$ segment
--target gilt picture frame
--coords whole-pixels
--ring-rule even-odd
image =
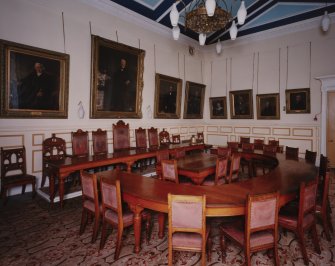
[[[156,72],[155,79],[155,91],[154,118],[171,119],[179,119],[181,111],[181,102],[182,84],[182,80],[180,79],[157,73]]]
[[[91,69],[91,97],[90,118],[142,118],[142,114],[141,107],[142,103],[143,79],[145,51],[140,49],[116,42],[95,35],[91,35],[92,50]]]
[[[257,119],[264,120],[276,120],[280,119],[280,97],[279,93],[275,93],[271,94],[260,94],[256,95],[257,111]]]
[[[211,97],[209,98],[210,114],[210,119],[227,119],[227,101],[226,96],[222,97]]]
[[[185,93],[184,112],[183,118],[188,119],[202,119],[203,117],[204,100],[205,94],[205,90],[206,86],[205,85],[189,81],[186,81]]]
[[[236,91],[230,91],[229,96],[230,94],[230,108],[231,118],[234,119],[253,119],[253,91],[251,90],[240,90]]]
[[[70,58],[68,54],[61,53],[4,40],[0,40],[1,62],[1,117],[4,118],[67,118],[68,114],[69,71],[69,64]]]
[[[309,113],[311,112],[310,107],[310,88],[302,88],[300,89],[289,89],[285,91],[286,97],[286,113],[288,114],[305,113]]]

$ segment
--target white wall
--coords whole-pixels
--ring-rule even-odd
[[[201,48],[195,42],[184,37],[184,41],[173,41],[170,31],[161,26],[153,27],[151,21],[144,20],[139,22],[132,14],[124,15],[126,21],[108,12],[116,13],[115,8],[110,9],[100,3],[100,9],[96,9],[87,4],[93,2],[86,0],[0,0],[0,38],[15,42],[64,53],[62,22],[62,12],[64,12],[65,30],[65,50],[70,56],[70,73],[68,119],[0,119],[0,146],[26,145],[29,172],[41,177],[41,145],[44,139],[49,137],[53,132],[66,139],[69,153],[71,149],[70,132],[80,128],[91,131],[100,127],[108,130],[110,149],[112,145],[111,127],[118,119],[89,119],[91,50],[91,44],[89,22],[91,22],[92,34],[116,41],[116,30],[118,34],[118,41],[134,47],[139,47],[146,51],[144,66],[144,83],[142,109],[143,119],[123,119],[132,127],[131,136],[134,143],[133,130],[141,125],[144,129],[150,127],[167,128],[172,133],[180,133],[184,139],[199,131],[205,131],[208,143],[223,144],[229,139],[237,139],[241,134],[264,139],[279,138],[283,144],[294,146],[294,140],[302,148],[319,149],[319,121],[313,121],[314,115],[320,112],[320,83],[312,77],[335,73],[334,32],[334,25],[326,36],[320,35],[317,28],[274,38],[248,42],[242,38],[232,43],[223,44],[223,52],[219,57],[213,52],[215,47]],[[146,108],[150,105],[154,110],[155,72],[172,76],[186,80],[207,84],[204,118],[200,120],[168,119],[147,119]],[[258,120],[209,120],[208,97],[225,96],[228,90],[252,89],[254,90],[254,102],[257,93],[270,93],[280,91],[281,111],[281,120],[262,121]],[[285,104],[286,74],[286,57],[287,47],[289,47],[289,69],[288,88],[308,87],[311,76],[311,114],[288,115],[281,109]],[[83,101],[86,114],[82,120],[77,117],[78,101]],[[312,47],[312,74],[309,76],[309,45],[311,41]],[[196,47],[195,56],[189,55],[187,42]],[[279,49],[280,51],[280,90],[279,86]],[[183,84],[182,111],[185,91]],[[211,63],[214,69],[211,74]],[[147,30],[145,27],[155,30]]]

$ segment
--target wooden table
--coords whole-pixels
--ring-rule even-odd
[[[277,154],[276,158],[272,157],[273,162],[278,166],[270,172],[263,176],[251,178],[245,181],[217,186],[193,186],[181,184],[177,185],[171,182],[145,177],[130,173],[122,172],[119,177],[121,181],[123,200],[127,202],[134,213],[135,253],[140,251],[141,221],[141,212],[145,208],[160,212],[159,219],[159,237],[163,237],[164,231],[164,213],[168,213],[168,204],[167,197],[168,193],[188,195],[206,195],[206,216],[228,216],[243,215],[245,212],[245,202],[248,194],[255,194],[268,193],[276,191],[280,191],[280,207],[296,197],[301,182],[311,180],[316,177],[317,171],[314,165],[306,163],[305,160],[286,160],[284,154]],[[97,174],[99,178],[105,177],[113,181],[116,177],[112,171],[105,171]],[[255,154],[256,159],[264,155]],[[249,158],[254,155],[248,154]],[[266,156],[265,160],[270,160]]]
[[[69,156],[62,160],[49,162],[50,172],[52,173],[50,177],[50,201],[52,205],[55,197],[54,180],[58,179],[59,194],[61,207],[63,207],[64,191],[64,183],[66,178],[72,173],[76,171],[110,165],[114,164],[123,163],[127,165],[127,171],[131,172],[132,165],[137,161],[143,159],[155,157],[158,150],[168,149],[171,154],[174,154],[177,149],[184,149],[185,151],[210,149],[211,145],[205,144],[197,144],[193,145],[186,143],[181,144],[171,144],[149,149],[139,149],[133,148],[112,153],[104,155],[79,157],[73,157]]]

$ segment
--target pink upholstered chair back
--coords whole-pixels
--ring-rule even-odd
[[[93,152],[94,155],[103,154],[107,154],[108,152],[107,135],[107,131],[99,128],[97,131],[92,131]]]
[[[87,131],[83,131],[80,129],[79,129],[75,132],[71,132],[72,140],[72,155],[75,156],[81,157],[90,155],[89,154],[89,146],[88,133]]]
[[[147,148],[146,131],[147,130],[143,129],[141,127],[137,129],[135,129],[136,145],[137,148]]]
[[[201,229],[202,227],[202,221],[203,217],[202,208],[203,210],[202,202],[194,202],[191,200],[183,200],[177,201],[177,200],[171,202],[171,210],[172,216],[171,220],[172,224],[172,227],[179,228]]]
[[[115,151],[119,150],[126,149],[130,148],[130,137],[129,124],[125,124],[125,122],[121,120],[119,120],[115,125],[114,123],[112,127],[113,129],[113,150]]]
[[[175,183],[179,183],[177,167],[177,164],[175,160],[163,160],[161,161],[162,169],[162,176],[163,180],[167,180],[177,182]]]
[[[152,128],[148,129],[148,135],[149,147],[155,147],[159,146],[158,133],[158,132],[157,128],[150,127]]]
[[[85,197],[93,200],[95,196],[94,193],[94,175],[90,174],[86,172],[82,171],[80,176],[81,176],[82,194]]]
[[[216,175],[215,179],[216,183],[220,178],[226,177],[227,173],[227,171],[228,159],[224,157],[225,158],[217,158],[216,163]]]
[[[303,201],[302,206],[302,210],[304,213],[309,211],[315,209],[316,204],[317,184],[317,179],[314,181],[313,181],[306,185],[302,184],[301,187],[300,201],[301,199]]]
[[[229,158],[231,155],[231,149],[228,147],[218,147],[217,150],[217,155],[221,157],[224,157]]]
[[[117,193],[117,187],[115,182],[115,184],[108,182],[104,181],[106,180],[101,180],[101,191],[102,203],[107,207],[116,211],[118,210]]]
[[[240,166],[240,162],[241,156],[239,155],[233,155],[231,165],[233,171],[239,171]]]

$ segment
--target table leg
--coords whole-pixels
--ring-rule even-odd
[[[161,240],[164,236],[165,220],[166,214],[164,213],[160,213],[162,212],[158,213],[158,217],[159,229],[158,235]]]
[[[64,191],[64,178],[60,176],[59,177],[59,189],[60,205],[62,209],[63,207]]]
[[[130,208],[131,210],[134,214],[134,227],[135,245],[134,252],[138,254],[140,252],[141,248],[141,224],[142,220],[141,213],[143,210],[143,208],[137,205],[130,205]]]

